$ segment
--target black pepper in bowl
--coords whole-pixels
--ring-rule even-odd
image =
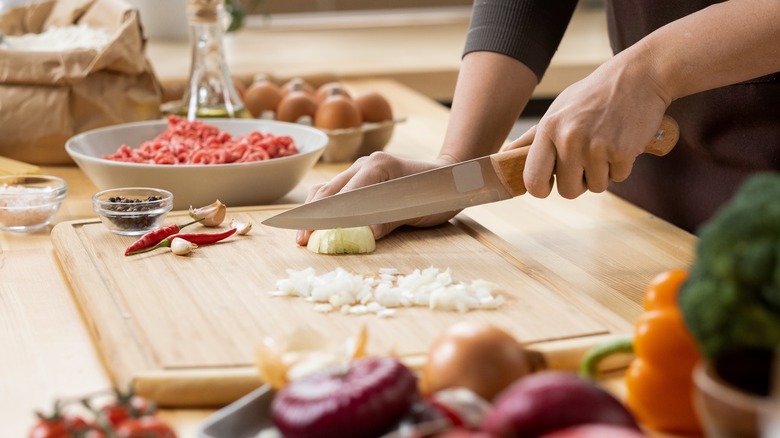
[[[141,188],[108,189],[93,196],[93,206],[96,212],[100,214],[103,221],[112,231],[118,234],[135,235],[144,233],[160,227],[167,213],[172,209],[173,197],[171,193],[159,189]]]
[[[120,197],[110,197],[108,200],[110,204],[105,205],[106,210],[118,212],[131,213],[135,212],[140,213],[148,212],[162,208],[162,197],[153,195],[142,199],[136,199],[119,196]],[[154,224],[157,220],[156,215],[146,214],[136,214],[138,215],[107,216],[117,227],[137,229],[148,228]]]

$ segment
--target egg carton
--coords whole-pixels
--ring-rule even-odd
[[[391,139],[395,125],[406,120],[402,117],[397,117],[393,119],[380,122],[364,123],[359,127],[343,129],[323,130],[328,136],[330,140],[323,153],[321,161],[329,163],[351,162],[362,156],[367,156],[374,152],[383,150]]]

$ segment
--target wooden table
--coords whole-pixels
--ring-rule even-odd
[[[472,208],[465,213],[507,241],[538,276],[561,276],[578,287],[570,293],[579,304],[600,310],[600,318],[616,332],[628,332],[640,310],[639,302],[643,287],[651,277],[665,269],[687,267],[693,259],[693,236],[608,194],[588,194],[570,202],[554,195],[543,200],[526,196],[496,204]],[[47,409],[56,397],[74,397],[107,388],[110,384],[78,309],[71,297],[72,292],[51,245],[48,228],[28,235],[0,233],[0,431],[0,436],[23,437],[34,420],[33,409]],[[346,85],[355,90],[374,89],[389,97],[397,113],[407,117],[407,121],[399,125],[386,151],[423,160],[433,158],[441,145],[448,116],[447,110],[426,97],[393,81],[379,80],[349,80]],[[45,167],[44,172],[65,178],[69,184],[69,195],[53,223],[94,217],[89,200],[97,188],[75,167]],[[210,410],[168,410],[161,413],[174,424],[182,437],[194,436],[196,428]],[[345,166],[318,164],[303,182],[279,203],[301,202],[310,184],[328,179]],[[588,260],[588,270],[573,269],[571,258]]]
[[[363,79],[370,78],[393,79],[436,100],[451,101],[468,27],[468,16],[432,23],[390,23],[373,27],[363,26],[341,27],[276,27],[246,28],[225,38],[225,54],[232,73],[246,80],[259,72],[281,81],[297,76],[320,78]],[[591,9],[582,7],[577,9],[558,49],[542,81],[535,90],[535,97],[542,98],[554,97],[569,85],[583,78],[612,55],[606,28],[606,17],[603,9]],[[187,40],[166,40],[151,39],[146,50],[157,74],[174,97],[182,92],[182,82],[186,80],[190,63],[190,52]]]

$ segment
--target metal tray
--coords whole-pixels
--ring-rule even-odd
[[[254,438],[263,430],[272,426],[271,420],[267,414],[269,412],[274,393],[270,386],[264,385],[216,412],[207,418],[197,431],[197,438]]]
[[[272,422],[268,415],[275,392],[268,385],[264,385],[231,404],[219,410],[207,418],[197,431],[197,438],[256,438],[260,432],[273,426]],[[385,435],[380,438],[405,438],[429,436],[447,429],[450,424],[446,418],[415,424],[406,424],[402,422],[398,429]]]

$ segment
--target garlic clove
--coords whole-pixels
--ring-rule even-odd
[[[183,239],[179,238],[174,238],[170,245],[171,251],[176,255],[184,255],[188,254],[198,246],[193,243]]]
[[[203,207],[195,208],[190,205],[189,214],[192,218],[198,220],[202,219],[201,224],[208,227],[215,227],[221,225],[226,216],[227,209],[226,205],[217,200],[215,202]]]
[[[246,222],[242,222],[232,218],[228,227],[237,229],[236,234],[241,235],[246,235],[250,231],[252,227],[252,223]]]

